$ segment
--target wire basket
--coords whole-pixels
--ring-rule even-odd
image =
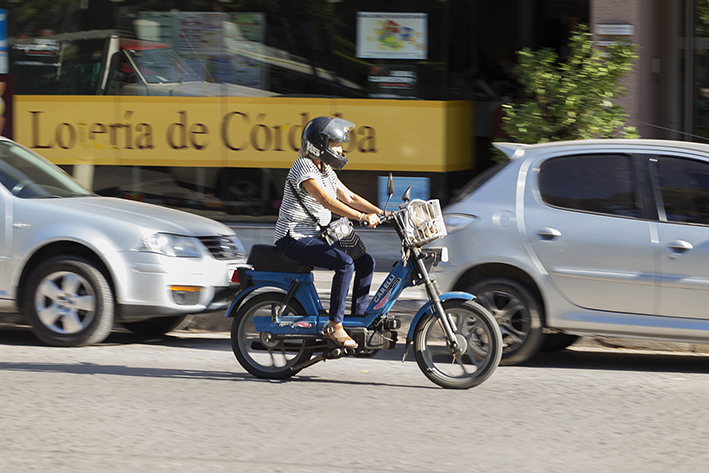
[[[446,236],[447,232],[443,219],[439,201],[437,199],[426,201],[415,199],[408,203],[406,207],[399,215],[399,219],[405,234],[408,239],[413,245],[420,246],[437,239]]]

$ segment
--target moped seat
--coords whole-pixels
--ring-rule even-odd
[[[268,245],[256,244],[251,247],[250,253],[247,262],[250,265],[257,271],[283,272],[302,273],[312,272],[313,267],[300,263],[289,258],[282,253],[274,245]]]

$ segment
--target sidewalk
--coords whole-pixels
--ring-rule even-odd
[[[373,281],[371,294],[375,292],[388,273],[388,269],[399,259],[400,243],[398,237],[390,226],[382,226],[375,229],[369,228],[357,228],[358,233],[377,263],[377,269]],[[612,348],[620,350],[635,350],[696,353],[709,353],[709,344],[700,344],[608,337],[582,337],[572,346],[590,348]],[[412,318],[426,301],[426,296],[423,288],[415,287],[405,290],[390,312],[402,320],[400,338],[404,340]],[[229,223],[230,227],[234,229],[248,252],[253,244],[272,244],[274,223]],[[223,312],[196,315],[187,326],[186,330],[198,330],[218,332],[230,332],[231,319],[226,318]],[[328,308],[332,271],[314,270],[316,286],[324,307]]]

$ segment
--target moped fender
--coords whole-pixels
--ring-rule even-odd
[[[268,287],[272,287],[288,293],[293,280],[298,279],[302,283],[313,282],[313,277],[312,273],[306,274],[294,273],[269,272],[246,270],[243,280],[249,285],[239,290],[231,302],[226,312],[225,317],[234,317],[239,307],[245,300],[248,295],[257,289]]]
[[[431,313],[431,302],[429,301],[421,307],[413,319],[410,326],[407,336],[407,343],[413,340],[415,329],[420,318],[427,312]],[[469,301],[474,299],[475,295],[465,292],[448,292],[450,293],[445,293],[439,296],[441,303],[450,300],[457,300]]]
[[[236,314],[242,302],[244,302],[248,295],[255,290],[260,287],[252,285],[245,288],[238,292],[234,299],[230,303],[226,312],[225,317],[234,317]]]

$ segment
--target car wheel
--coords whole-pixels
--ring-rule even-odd
[[[561,333],[555,334],[545,334],[540,350],[540,351],[545,352],[556,352],[564,349],[573,344],[579,338],[578,336]]]
[[[188,316],[184,314],[183,316],[165,317],[158,317],[141,321],[133,322],[126,322],[122,323],[123,326],[137,335],[146,336],[159,336],[164,335],[172,331],[183,323],[183,322]]]
[[[94,344],[103,341],[109,334],[113,326],[114,318],[114,303],[112,291],[103,274],[91,264],[79,258],[62,256],[50,259],[38,266],[29,277],[24,296],[24,311],[38,338],[49,345],[56,346],[78,346]]]
[[[469,287],[467,291],[476,296],[476,300],[493,314],[501,330],[503,345],[502,365],[512,365],[522,363],[527,360],[538,351],[543,341],[543,336],[541,322],[540,304],[525,286],[511,279],[489,279],[476,282]]]

